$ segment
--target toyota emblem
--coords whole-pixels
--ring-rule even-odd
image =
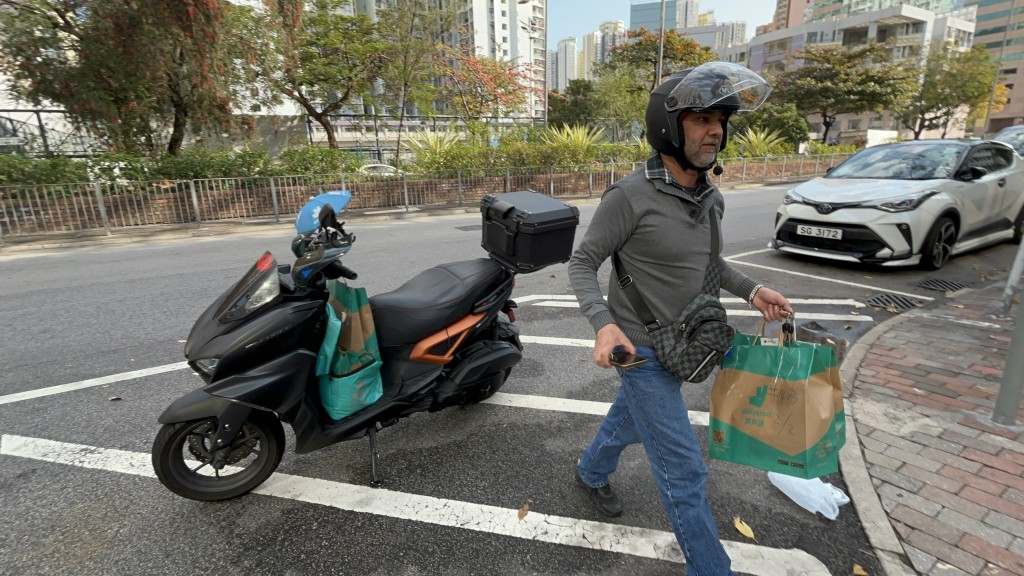
[[[824,204],[819,204],[817,207],[817,211],[822,214],[827,214],[832,213],[833,209],[832,205],[826,203]]]

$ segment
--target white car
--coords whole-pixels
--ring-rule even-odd
[[[357,171],[361,174],[383,176],[399,176],[405,173],[404,172],[390,165],[384,164],[369,164],[360,167]]]
[[[928,270],[940,269],[952,255],[1007,240],[1020,243],[1024,216],[1024,162],[1011,147],[1001,142],[978,140],[922,140],[875,146],[859,152],[823,176],[790,189],[779,207],[771,246],[781,251],[836,260],[897,266],[916,265]]]

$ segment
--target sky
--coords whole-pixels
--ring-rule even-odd
[[[548,0],[549,20],[548,40],[549,48],[553,50],[557,48],[558,41],[568,37],[576,37],[579,42],[585,34],[597,31],[600,24],[612,20],[622,20],[629,28],[630,0]],[[747,21],[747,37],[753,37],[756,26],[770,22],[774,14],[775,2],[771,0],[701,0],[699,7],[700,12],[714,10],[716,22]]]

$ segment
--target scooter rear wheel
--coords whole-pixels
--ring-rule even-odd
[[[247,493],[265,481],[276,469],[283,455],[285,441],[283,429],[277,418],[272,415],[254,412],[250,416],[233,442],[222,469],[218,470],[213,466],[212,439],[218,425],[216,417],[164,425],[155,439],[152,451],[152,462],[158,478],[169,490],[186,498],[202,501],[215,501],[229,499]]]

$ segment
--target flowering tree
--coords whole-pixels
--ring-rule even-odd
[[[467,50],[460,50],[437,55],[439,69],[441,73],[441,93],[445,102],[457,112],[457,116],[467,120],[488,116],[499,116],[509,112],[522,111],[527,102],[528,93],[537,90],[532,87],[532,79],[529,73],[510,61],[498,60],[474,55]]]

